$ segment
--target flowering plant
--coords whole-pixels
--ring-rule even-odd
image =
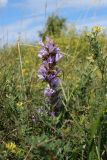
[[[61,107],[59,92],[60,92],[59,88],[60,80],[58,76],[58,74],[62,71],[57,67],[56,66],[57,62],[64,56],[60,53],[60,49],[56,47],[54,43],[47,37],[46,38],[46,44],[44,44],[41,40],[39,44],[41,48],[39,52],[38,57],[42,59],[42,64],[39,69],[38,71],[38,75],[39,79],[44,81],[47,82],[47,86],[44,91],[44,96],[48,98],[48,101],[50,105],[54,106],[51,111],[50,114],[52,115],[56,115],[60,109]]]

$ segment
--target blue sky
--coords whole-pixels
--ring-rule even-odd
[[[85,26],[86,26],[90,27],[95,25],[99,25],[105,28],[107,28],[107,0],[0,0],[0,45],[4,45],[7,41],[11,44],[17,41],[18,37],[20,36],[22,41],[26,42],[30,42],[33,40],[38,40],[38,31],[39,31],[43,30],[47,17],[53,13],[58,14],[63,17],[67,19],[66,23],[70,29],[71,23],[74,23],[79,30]]]

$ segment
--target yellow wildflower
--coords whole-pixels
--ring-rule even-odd
[[[23,102],[19,102],[15,105],[17,105],[17,107],[22,108],[23,106]]]
[[[28,70],[26,69],[22,69],[23,76],[24,75],[28,75]]]
[[[102,28],[99,26],[94,26],[92,29],[92,31],[98,33],[102,31]]]
[[[16,148],[17,148],[15,143],[11,142],[10,143],[6,143],[5,145],[6,149],[8,149],[10,152],[15,153],[16,153]]]

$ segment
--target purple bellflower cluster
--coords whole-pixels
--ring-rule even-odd
[[[59,83],[60,85],[60,80],[58,76],[58,75],[61,71],[60,69],[56,67],[57,62],[64,56],[60,53],[60,49],[56,47],[54,43],[47,37],[46,38],[46,44],[44,44],[41,40],[39,44],[41,48],[39,52],[38,57],[42,59],[42,64],[39,69],[38,72],[38,74],[39,80],[43,80],[43,81],[47,82],[47,86],[44,91],[44,96],[47,97],[47,101],[50,106],[52,106],[51,110],[49,114],[53,116],[57,115],[61,108],[61,102],[59,92],[60,94]]]

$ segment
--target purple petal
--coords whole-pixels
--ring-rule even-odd
[[[56,59],[56,62],[60,60],[63,56],[62,54],[58,53],[56,55],[55,61]]]
[[[42,64],[40,68],[38,71],[38,75],[39,79],[44,80],[45,80],[47,74],[47,70],[46,69]]]
[[[52,43],[48,43],[48,47],[49,53],[52,53],[55,49],[55,45]]]
[[[56,55],[58,53],[60,53],[60,49],[59,48],[55,48]]]
[[[46,42],[49,42],[50,40],[48,36],[46,36]]]
[[[44,96],[49,97],[51,97],[55,92],[56,91],[50,88],[46,88],[44,91]]]
[[[40,40],[39,44],[41,47],[45,47],[44,43],[41,41]]]
[[[54,88],[58,87],[60,83],[60,79],[57,77],[51,80],[51,87]]]
[[[48,71],[49,69],[49,65],[47,60],[45,60],[44,59],[43,64]]]
[[[48,77],[49,82],[50,81],[54,78],[56,77],[55,73],[50,74]]]
[[[56,48],[54,43],[47,37],[46,38],[46,42],[47,42],[46,46],[50,54],[51,53],[56,49]]]
[[[50,56],[47,60],[47,62],[52,64],[53,63],[55,62],[55,57],[53,55],[51,58]]]
[[[44,47],[43,49],[41,49],[38,55],[39,58],[42,58],[47,56],[48,54],[48,53]]]

